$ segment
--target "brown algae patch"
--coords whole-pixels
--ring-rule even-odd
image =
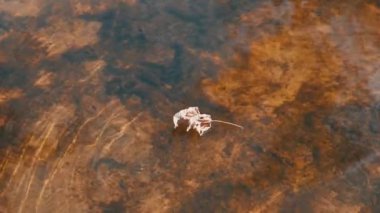
[[[241,116],[245,115],[248,118],[255,120],[262,116],[272,116],[273,110],[285,103],[294,101],[297,95],[304,84],[313,84],[320,85],[324,87],[334,87],[334,84],[341,71],[342,61],[336,53],[334,54],[332,47],[326,42],[320,46],[315,44],[313,40],[299,32],[286,31],[275,36],[262,39],[258,41],[254,41],[250,46],[249,52],[243,55],[236,54],[234,64],[235,65],[221,72],[216,81],[204,80],[203,85],[204,91],[211,100],[221,104]],[[325,54],[320,54],[320,48],[327,50],[332,50]],[[326,94],[327,101],[332,98],[327,92]]]
[[[146,182],[150,175],[151,169],[149,171],[152,145],[151,141],[154,130],[158,128],[150,116],[144,112],[140,112],[134,115],[126,110],[117,100],[113,100],[81,119],[76,117],[74,105],[54,105],[44,113],[34,122],[33,133],[22,147],[21,155],[16,158],[16,153],[9,153],[7,157],[9,161],[4,167],[0,177],[9,179],[2,192],[19,199],[8,198],[7,202],[12,211],[23,211],[30,208],[37,210],[49,210],[55,206],[59,206],[68,210],[72,208],[85,210],[94,202],[111,202],[122,198],[124,193],[117,182],[121,180],[127,181],[129,186],[138,181]],[[76,200],[75,196],[82,196],[82,192],[92,193],[91,200]],[[62,184],[67,185],[61,193],[55,193],[56,190],[62,190]],[[134,165],[137,170],[131,169],[122,165]],[[19,183],[17,189],[14,188],[15,183]],[[62,205],[62,203],[71,203],[71,205]],[[144,166],[148,167],[145,172]],[[93,184],[88,184],[89,180]]]
[[[57,56],[67,51],[67,50],[76,49],[89,45],[92,45],[98,42],[98,38],[97,33],[101,27],[101,23],[94,21],[89,22],[78,19],[69,20],[53,19],[52,23],[48,27],[44,28],[37,32],[35,36],[38,41],[47,49],[48,57]]]
[[[9,90],[0,89],[0,105],[7,102],[11,100],[17,99],[23,96],[23,91],[19,89],[15,89]]]
[[[28,16],[35,17],[39,15],[41,8],[43,8],[45,1],[46,0],[30,0],[26,1],[22,0],[15,0],[9,1],[5,0],[1,0],[0,3],[0,11],[8,13],[16,17],[23,17]]]
[[[43,70],[38,75],[38,76],[33,85],[36,87],[43,88],[48,88],[53,83],[54,79],[54,74],[51,72],[50,72]]]
[[[362,4],[357,8],[351,8],[350,13],[342,14],[335,7],[325,8],[312,1],[301,5],[295,3],[291,6],[283,6],[276,8],[265,4],[257,9],[241,16],[238,23],[229,27],[231,40],[236,39],[237,46],[232,48],[232,57],[227,59],[226,67],[222,69],[215,80],[205,79],[202,84],[205,94],[214,101],[228,108],[237,115],[256,120],[264,116],[274,116],[273,111],[284,104],[294,101],[305,87],[314,87],[318,89],[324,103],[320,102],[319,105],[333,105],[340,106],[353,101],[364,101],[369,100],[368,85],[377,97],[378,86],[373,79],[377,79],[376,69],[380,57],[378,37],[379,33],[373,26],[374,19],[379,20],[378,12],[372,5]],[[317,15],[318,9],[332,15],[327,20]],[[352,16],[357,16],[360,24],[356,27],[351,20]],[[369,32],[364,34],[354,33],[350,34],[350,29],[357,31]],[[269,11],[275,11],[276,15],[264,16]],[[273,23],[278,23],[280,27],[273,29]],[[338,19],[345,21],[337,23]],[[342,29],[342,25],[348,26]],[[247,35],[253,35],[250,39]],[[244,48],[240,45],[244,43]]]

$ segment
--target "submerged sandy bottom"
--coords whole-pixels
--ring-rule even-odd
[[[47,0],[0,2],[0,212],[345,212],[380,212],[380,5],[375,0],[342,1],[288,0],[259,1],[231,0],[206,1],[80,0],[55,1]],[[244,126],[244,130],[215,123],[211,130],[201,137],[194,132],[187,133],[182,129],[173,131],[172,114],[188,106],[199,106],[203,113],[211,114],[213,118],[235,122]]]

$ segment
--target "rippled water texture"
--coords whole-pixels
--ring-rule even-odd
[[[190,1],[168,0],[19,0],[5,1],[0,2],[0,212],[32,213],[37,212],[329,212],[380,212],[380,3],[376,0],[265,0],[194,0]],[[201,112],[211,114],[214,118],[244,125],[244,130],[215,123],[211,130],[201,137],[194,132],[187,133],[183,130],[173,130],[172,114],[188,106],[199,106]]]

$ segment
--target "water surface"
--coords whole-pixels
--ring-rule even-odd
[[[25,1],[13,0],[0,3],[0,212],[364,212],[380,211],[380,17],[380,3],[375,0],[340,1],[336,0],[275,0],[271,1],[227,0],[178,1],[170,0],[69,0],[59,1],[47,0]],[[172,114],[188,106],[199,106],[201,112],[211,114],[213,118],[237,123],[246,127],[243,131],[226,125],[214,124],[211,130],[201,137],[195,132],[186,133],[183,129],[173,131]]]

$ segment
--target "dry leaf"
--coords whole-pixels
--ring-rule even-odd
[[[189,122],[188,123],[187,132],[191,129],[195,129],[199,134],[201,136],[207,131],[211,128],[211,123],[214,122],[218,122],[227,124],[235,126],[240,128],[243,129],[243,127],[239,125],[233,123],[217,120],[212,120],[211,115],[207,114],[201,114],[198,107],[189,107],[189,108],[181,110],[178,112],[173,116],[174,128],[178,128],[178,124],[181,120]]]

